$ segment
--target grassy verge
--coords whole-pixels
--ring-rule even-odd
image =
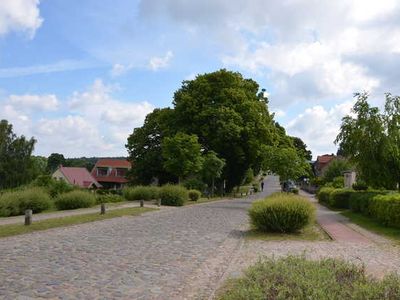
[[[367,230],[382,235],[395,241],[400,243],[400,229],[388,227],[386,227],[382,225],[373,219],[370,218],[360,214],[349,211],[344,211],[340,213],[346,217],[352,222]]]
[[[199,204],[204,203],[217,201],[222,200],[227,200],[228,198],[219,197],[216,197],[212,198],[201,198],[197,201],[186,201],[184,204],[185,206],[190,205]]]
[[[81,215],[58,218],[39,221],[33,221],[32,225],[28,226],[22,224],[0,225],[0,237],[4,237],[23,234],[59,227],[62,227],[91,222],[104,220],[117,217],[128,216],[134,216],[139,215],[145,212],[151,211],[157,209],[147,208],[141,208],[136,207],[132,208],[126,208],[107,211],[106,215],[101,215],[98,213],[93,213]]]
[[[252,229],[246,232],[245,237],[249,239],[258,239],[268,241],[294,240],[320,241],[325,240],[330,240],[329,236],[323,231],[319,225],[315,221],[315,223],[308,225],[298,232],[294,233],[267,233],[259,231],[255,229]]]

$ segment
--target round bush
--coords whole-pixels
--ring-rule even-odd
[[[320,203],[329,204],[329,201],[330,195],[335,189],[336,188],[328,187],[324,187],[320,189],[317,194],[318,202]]]
[[[137,187],[133,187],[125,188],[123,191],[123,195],[128,201],[141,200],[146,200],[157,199],[159,196],[159,188],[155,186],[135,186]]]
[[[119,195],[109,194],[102,194],[96,196],[96,202],[97,204],[106,203],[115,203],[124,201],[124,199],[123,197]]]
[[[249,214],[252,225],[253,225],[259,230],[267,232],[277,232],[284,233],[295,232],[301,229],[312,221],[315,215],[315,208],[308,200],[302,197],[291,194],[275,194],[263,200],[254,202],[249,210]]]
[[[92,193],[85,191],[74,191],[66,193],[65,193],[58,196],[55,201],[55,204],[58,210],[65,210],[81,208],[85,208],[93,206],[96,202],[96,198]]]
[[[189,199],[192,201],[197,201],[199,198],[200,200],[201,194],[198,190],[189,190],[188,193]]]
[[[6,192],[0,196],[0,216],[4,217],[24,214],[25,210],[30,209],[35,213],[38,213],[50,208],[51,202],[49,195],[41,188],[36,187],[28,189],[8,192]]]
[[[162,205],[175,206],[182,206],[184,203],[188,198],[188,190],[182,186],[176,185],[172,185],[168,184],[161,187],[160,192],[161,203]]]

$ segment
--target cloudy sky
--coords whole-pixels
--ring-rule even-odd
[[[16,133],[35,137],[38,141],[34,154],[46,156],[53,152],[63,153],[67,157],[90,156],[113,156],[126,155],[124,145],[133,128],[141,125],[146,114],[156,107],[170,107],[174,91],[180,87],[182,80],[194,78],[196,74],[209,72],[222,68],[238,71],[255,80],[270,93],[270,109],[276,113],[276,119],[287,128],[289,134],[301,137],[316,155],[335,152],[334,140],[342,117],[349,112],[353,102],[352,93],[359,91],[370,91],[373,104],[382,105],[384,91],[400,94],[400,0],[280,0],[141,0],[0,0],[0,117],[11,121]]]

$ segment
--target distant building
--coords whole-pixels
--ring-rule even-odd
[[[91,174],[104,188],[109,189],[121,189],[128,181],[126,178],[127,173],[132,167],[130,162],[124,159],[99,159],[92,170]]]
[[[69,184],[78,186],[82,188],[88,188],[86,189],[95,188],[101,188],[102,186],[88,171],[86,168],[78,167],[65,167],[61,166],[52,174],[52,178],[59,180],[63,180]]]
[[[316,161],[314,163],[314,172],[316,176],[321,177],[324,175],[328,167],[331,162],[340,157],[338,157],[333,154],[326,154],[324,155],[318,156]]]

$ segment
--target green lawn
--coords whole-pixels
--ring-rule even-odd
[[[267,241],[271,241],[278,240],[276,241],[287,240],[304,240],[311,241],[330,240],[329,236],[323,231],[319,225],[316,222],[307,226],[302,230],[296,233],[284,234],[286,233],[267,233],[259,231],[255,229],[252,229],[246,232],[246,238],[251,239],[259,239]]]
[[[105,215],[101,215],[98,213],[93,213],[81,215],[50,219],[46,220],[38,221],[33,221],[32,225],[28,226],[22,224],[0,225],[0,237],[4,237],[29,233],[36,231],[44,230],[58,227],[62,227],[79,224],[103,220],[117,217],[128,216],[136,216],[141,214],[145,212],[156,210],[156,209],[143,207],[145,208],[133,207],[135,208],[128,208],[118,209],[107,211]]]
[[[372,232],[382,235],[395,241],[400,243],[400,229],[388,227],[386,227],[382,225],[373,219],[370,218],[358,213],[356,213],[349,211],[345,211],[341,212],[341,214],[346,217],[352,222]]]

